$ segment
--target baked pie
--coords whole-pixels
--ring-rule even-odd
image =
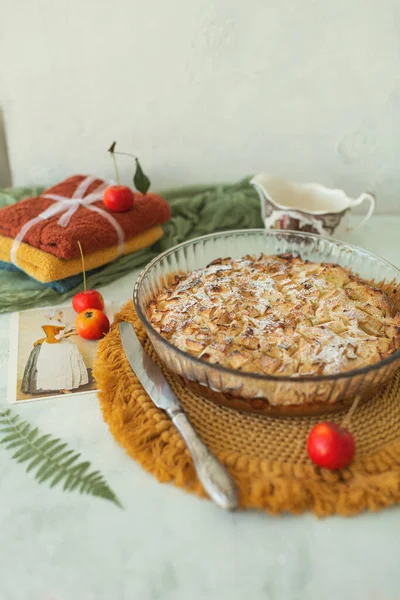
[[[400,314],[384,292],[336,264],[310,262],[289,254],[267,256],[261,253],[258,257],[247,255],[240,259],[224,258],[215,260],[206,267],[187,274],[175,274],[167,285],[149,303],[147,312],[149,320],[155,329],[174,346],[202,360],[243,372],[268,375],[297,377],[302,376],[330,375],[361,368],[384,359],[400,348]]]

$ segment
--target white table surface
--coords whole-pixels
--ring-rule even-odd
[[[129,458],[113,439],[103,421],[95,393],[25,404],[14,408],[20,415],[46,432],[60,436],[104,473],[105,477],[124,505],[124,511],[105,501],[40,485],[0,446],[0,600],[220,600],[321,600],[400,600],[400,508],[346,519],[336,517],[319,520],[309,514],[299,517],[285,516],[278,518],[259,513],[226,514],[207,501],[188,495],[172,486],[161,485]],[[363,246],[395,263],[400,264],[400,216],[376,216],[360,231],[348,236],[348,241]],[[0,317],[0,408],[5,409],[9,334],[9,315]],[[107,301],[129,299],[136,272],[101,290]]]

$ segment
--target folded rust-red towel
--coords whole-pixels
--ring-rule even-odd
[[[89,254],[95,251],[113,246],[119,243],[118,234],[115,227],[101,214],[81,205],[76,210],[65,227],[59,224],[60,213],[38,222],[28,229],[23,238],[23,242],[60,258],[68,260],[79,257],[79,247],[77,241],[81,243],[84,254]],[[100,199],[91,205],[105,211],[116,221],[122,230],[125,242],[151,228],[170,220],[170,208],[168,203],[158,195],[150,193],[145,194],[135,193],[133,208],[124,213],[115,213],[108,210]],[[44,197],[46,193],[71,198],[81,182],[86,178],[82,175],[75,175],[45,191],[40,196],[26,199],[0,209],[0,235],[15,238],[25,224],[45,211],[55,201]],[[105,182],[100,179],[95,179],[83,195],[83,198],[92,193]]]

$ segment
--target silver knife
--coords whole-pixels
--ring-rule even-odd
[[[119,322],[119,329],[123,347],[131,368],[156,406],[166,412],[184,439],[191,454],[197,474],[204,488],[210,497],[216,504],[225,509],[234,510],[238,505],[237,492],[233,480],[227,471],[200,439],[183,410],[177,398],[159,368],[143,348],[131,324],[127,322]]]

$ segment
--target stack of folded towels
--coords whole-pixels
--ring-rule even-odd
[[[133,208],[123,213],[110,212],[102,202],[100,192],[106,185],[103,180],[77,175],[69,178],[47,190],[37,197],[26,199],[0,209],[0,268],[21,270],[34,279],[59,291],[65,291],[77,285],[77,277],[83,272],[78,241],[82,247],[87,271],[96,270],[114,260],[119,256],[128,254],[150,246],[162,237],[163,231],[161,225],[170,219],[170,208],[168,203],[158,195],[135,193]],[[97,192],[97,200],[85,203],[85,199]],[[80,197],[76,190],[87,187]],[[72,214],[66,215],[73,204]],[[57,196],[55,200],[45,196]],[[67,201],[71,198],[71,207]],[[84,185],[90,180],[90,185]]]

